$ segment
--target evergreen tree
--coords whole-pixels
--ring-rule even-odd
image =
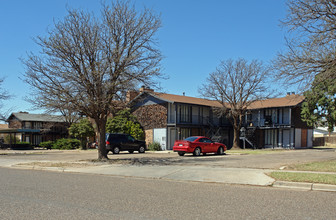
[[[123,133],[132,135],[134,138],[139,139],[143,139],[144,137],[144,133],[142,128],[140,124],[134,115],[132,115],[129,109],[125,109],[118,112],[115,117],[108,119],[107,123],[106,130],[109,133]]]
[[[320,74],[316,76],[314,81],[312,85],[312,88],[304,93],[306,99],[302,106],[302,110],[301,114],[303,121],[307,122],[308,125],[312,126],[316,126],[319,124],[323,126],[327,126],[329,132],[333,132],[336,120],[336,74],[333,73],[331,78],[326,78],[324,74]]]
[[[70,136],[72,136],[80,140],[82,149],[86,149],[86,138],[89,137],[94,137],[95,135],[94,129],[91,123],[87,118],[82,118],[79,123],[74,123],[70,126],[69,131]]]

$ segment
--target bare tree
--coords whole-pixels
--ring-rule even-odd
[[[282,22],[283,26],[288,28],[290,36],[286,37],[287,47],[287,51],[279,53],[276,60],[274,62],[275,69],[279,70],[279,76],[286,79],[287,82],[295,83],[299,83],[305,88],[309,86],[314,79],[316,74],[323,73],[328,77],[330,75],[325,70],[333,68],[336,66],[336,61],[335,57],[336,53],[336,0],[289,0],[287,4],[288,8],[288,13],[286,17]]]
[[[244,59],[241,58],[235,61],[231,60],[222,61],[216,69],[216,71],[210,74],[205,84],[200,88],[200,92],[203,96],[217,101],[223,105],[218,111],[222,116],[226,116],[231,122],[233,125],[234,133],[233,148],[240,148],[239,140],[240,130],[242,126],[243,118],[251,103],[257,100],[259,100],[268,96],[266,93],[268,89],[266,82],[267,76],[269,72],[269,69],[263,66],[262,62],[255,60],[249,63]]]
[[[2,101],[9,99],[10,97],[9,93],[4,89],[3,90],[2,86],[4,82],[4,78],[0,78],[0,109],[2,109],[3,105]],[[8,115],[8,112],[1,112],[0,115],[0,120],[5,121],[6,119],[6,115]]]
[[[49,31],[46,37],[39,36],[35,40],[42,50],[36,55],[32,53],[28,54],[28,58],[22,61],[26,66],[25,81],[32,86],[33,90],[34,103],[39,107],[47,109],[67,109],[71,112],[77,112],[93,119],[96,125],[99,140],[98,159],[107,159],[107,154],[105,146],[105,128],[108,115],[114,111],[115,106],[119,106],[123,101],[125,92],[140,83],[147,85],[155,85],[155,77],[161,77],[160,69],[161,53],[157,48],[157,42],[155,38],[155,34],[161,25],[160,17],[147,8],[139,12],[128,2],[118,1],[109,5],[103,5],[101,17],[97,18],[93,14],[78,10],[68,10],[68,15],[62,20],[55,23],[53,29]]]

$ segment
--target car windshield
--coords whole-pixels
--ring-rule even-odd
[[[192,142],[195,141],[198,137],[189,137],[183,140],[188,141]]]

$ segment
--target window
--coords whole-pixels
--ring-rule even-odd
[[[31,123],[32,122],[26,122],[28,121],[24,122],[24,128],[27,129],[31,129],[32,128]]]
[[[190,129],[188,128],[181,128],[180,131],[180,136],[181,138],[179,139],[185,139],[190,136]]]
[[[183,139],[186,141],[190,141],[191,142],[195,141],[198,137],[190,137]]]
[[[191,123],[191,106],[184,105],[180,105],[179,114],[180,112],[180,122],[185,123]]]
[[[212,141],[210,139],[206,138],[202,138],[198,141],[204,143],[212,143]]]
[[[41,129],[42,127],[42,123],[40,122],[34,122],[34,127],[32,128],[37,129]]]
[[[265,130],[265,145],[274,146],[272,147],[277,147],[278,138],[278,134],[277,130]]]
[[[128,141],[133,142],[134,142],[134,138],[132,136],[128,135],[127,137]]]

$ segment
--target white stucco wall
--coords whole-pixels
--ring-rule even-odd
[[[159,143],[161,146],[161,150],[166,150],[167,148],[166,149],[167,141],[166,135],[167,129],[165,128],[157,128],[153,130],[153,141]]]

